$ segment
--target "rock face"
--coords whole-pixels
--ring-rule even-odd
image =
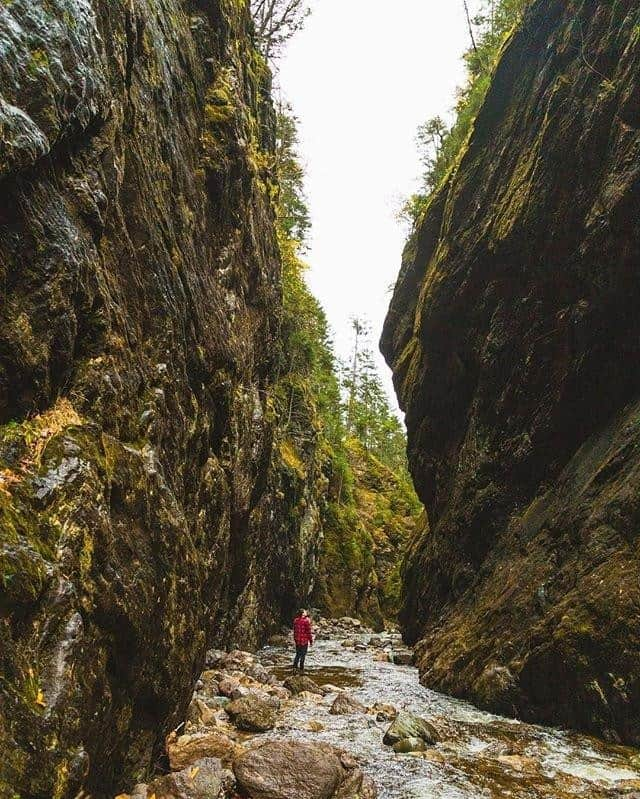
[[[413,543],[405,564],[403,626],[411,642],[419,640],[418,657],[424,683],[504,711],[640,743],[640,555],[638,533],[640,470],[640,280],[640,230],[637,223],[640,206],[640,11],[632,0],[610,3],[538,0],[507,45],[462,160],[432,202],[408,246],[383,335],[382,348],[393,370],[396,388],[407,417],[411,471],[431,521]]]
[[[98,799],[142,777],[167,732],[183,718],[209,641],[249,646],[309,591],[318,541],[312,514],[302,527],[289,511],[309,489],[305,480],[290,478],[272,444],[279,434],[270,394],[279,358],[280,268],[271,200],[274,127],[267,68],[251,44],[248,8],[234,0],[148,3],[144,0],[11,0],[0,7],[0,415],[0,794],[66,799],[83,789]]]
[[[403,554],[421,516],[422,508],[405,473],[396,474],[370,453],[355,439],[348,439],[345,444],[353,485],[341,488],[342,502],[328,504],[323,513],[323,543],[321,548],[314,597],[314,601],[330,618],[356,614],[367,624],[378,630],[384,629],[385,622],[396,619],[400,605],[400,567]]]

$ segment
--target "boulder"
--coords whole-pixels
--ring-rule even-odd
[[[183,770],[171,773],[156,780],[148,786],[146,796],[150,797],[155,795],[156,799],[216,799],[220,794],[223,783],[223,769],[220,760],[211,758],[205,758],[197,761]]]
[[[279,704],[278,700],[268,700],[254,694],[249,694],[231,702],[225,709],[238,729],[247,732],[267,732],[275,727],[276,719],[276,714]]]
[[[345,692],[341,692],[335,699],[330,709],[329,713],[333,715],[351,715],[365,713],[366,711],[366,707],[351,695]]]
[[[398,716],[398,711],[393,705],[385,703],[375,703],[372,708],[372,711],[376,713],[378,721],[392,721]]]
[[[191,735],[178,736],[175,732],[170,733],[166,740],[166,749],[171,769],[177,771],[184,769],[202,759],[213,758],[221,760],[225,764],[230,764],[246,750],[228,735],[220,730],[208,730],[208,731]]]
[[[436,743],[439,737],[438,733],[434,726],[424,719],[407,712],[401,711],[394,720],[388,729],[383,740],[384,744],[392,746],[404,739],[419,738],[432,745]]]
[[[277,740],[267,742],[250,750],[234,763],[234,771],[240,793],[252,799],[359,799],[375,797],[375,788],[365,779],[352,758],[328,745],[302,742]]]
[[[410,650],[402,650],[393,652],[393,664],[401,666],[408,666],[413,665],[414,659],[414,653]]]
[[[284,682],[284,687],[293,694],[296,695],[305,692],[318,694],[322,694],[322,691],[318,685],[318,684],[308,677],[301,675],[295,675],[287,678]]]
[[[422,738],[406,738],[399,741],[393,745],[393,752],[401,754],[406,754],[416,752],[421,752],[426,750],[427,746],[425,742]]]
[[[353,639],[344,639],[341,644],[343,648],[354,648],[355,646],[355,640]]]

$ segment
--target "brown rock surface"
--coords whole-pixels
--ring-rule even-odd
[[[354,760],[328,745],[305,743],[294,741],[271,741],[250,750],[234,763],[234,771],[240,791],[252,799],[357,799],[361,796],[375,797],[372,786],[366,783],[366,793],[362,793],[364,779]]]
[[[366,713],[366,708],[362,703],[346,692],[340,692],[334,701],[329,711],[333,715],[348,715]]]
[[[310,478],[283,475],[273,397],[280,353],[281,267],[274,227],[272,153],[275,135],[269,71],[254,47],[248,4],[233,0],[145,2],[141,0],[14,0],[0,4],[0,525],[1,620],[0,629],[0,794],[66,799],[84,791],[100,799],[133,782],[159,755],[165,735],[183,720],[208,644],[253,646],[309,592],[319,544]],[[300,503],[309,509],[301,536]],[[307,435],[303,459],[315,457]]]
[[[209,729],[209,730],[188,735],[179,736],[174,732],[169,735],[166,742],[166,750],[172,770],[182,770],[204,758],[215,758],[221,760],[226,765],[230,764],[245,751],[244,747],[223,731],[218,729]]]
[[[411,472],[430,519],[413,543],[405,564],[403,626],[410,641],[419,641],[417,656],[423,681],[430,686],[527,719],[559,723],[640,744],[640,552],[639,548],[640,446],[640,281],[637,274],[640,261],[640,136],[638,8],[634,0],[607,3],[537,0],[507,45],[462,160],[435,197],[407,247],[381,342],[407,419]]]

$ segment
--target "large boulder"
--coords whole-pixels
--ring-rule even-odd
[[[237,728],[242,731],[259,733],[269,731],[275,726],[277,710],[280,702],[274,699],[268,700],[254,694],[249,694],[233,701],[224,709],[230,717]]]
[[[439,738],[438,732],[434,726],[424,719],[407,712],[401,711],[391,724],[386,733],[383,740],[384,744],[389,746],[393,746],[402,740],[418,738],[431,745],[435,744]]]
[[[318,684],[308,677],[301,675],[295,675],[287,678],[284,682],[284,687],[295,695],[305,692],[317,694],[321,694],[323,693]]]
[[[375,789],[369,781],[364,778],[354,759],[328,745],[276,740],[268,742],[250,750],[235,762],[233,768],[240,792],[251,799],[357,799],[376,796]]]
[[[179,736],[173,731],[166,739],[166,749],[171,769],[177,771],[187,768],[200,760],[213,758],[221,760],[225,765],[229,765],[244,753],[245,749],[236,741],[222,731],[214,729],[201,733]]]

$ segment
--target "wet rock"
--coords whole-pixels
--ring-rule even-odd
[[[349,715],[365,713],[366,711],[366,707],[351,695],[345,692],[341,692],[335,699],[329,711],[331,715]]]
[[[477,704],[483,707],[506,713],[512,712],[514,704],[517,700],[517,682],[512,672],[506,667],[491,663],[483,672],[480,678],[476,681],[474,688]]]
[[[223,769],[220,759],[206,758],[197,761],[183,770],[172,773],[156,780],[148,786],[146,796],[150,797],[155,795],[156,799],[218,799],[223,785]]]
[[[316,704],[323,704],[324,696],[322,692],[317,693],[308,691],[303,691],[296,695],[296,699],[302,702]]]
[[[423,738],[404,738],[394,744],[392,748],[395,753],[402,754],[406,754],[416,752],[421,752],[427,750],[427,744]]]
[[[249,694],[231,702],[224,710],[231,718],[238,729],[247,732],[255,732],[260,733],[269,731],[275,726],[277,710],[279,705],[278,700],[269,701],[254,694]]]
[[[309,731],[317,733],[318,732],[322,732],[325,728],[323,724],[317,721],[313,720],[308,723],[307,728]]]
[[[398,716],[398,711],[395,706],[387,703],[375,703],[371,710],[377,714],[377,720],[382,722],[387,721],[392,721]]]
[[[229,764],[244,752],[244,747],[220,730],[208,730],[204,732],[179,736],[173,731],[166,739],[166,749],[171,769],[178,771],[186,768],[202,758],[213,758],[221,760],[225,764]]]
[[[344,639],[341,644],[343,648],[354,648],[356,643],[354,639]]]
[[[409,666],[413,664],[414,660],[414,653],[410,650],[404,650],[402,651],[394,651],[392,657],[394,665]]]
[[[361,652],[367,651],[367,645],[360,643],[356,643],[353,650]]]
[[[392,655],[387,652],[379,652],[374,655],[374,661],[379,662],[392,662]]]
[[[363,777],[354,760],[328,745],[286,741],[270,741],[250,750],[234,763],[234,771],[240,792],[251,799],[356,799],[363,796],[374,797],[369,783],[364,783]]]
[[[304,692],[313,693],[321,695],[322,692],[319,686],[311,678],[301,675],[295,675],[287,678],[284,682],[284,687],[294,695]]]
[[[382,639],[379,637],[371,637],[369,640],[368,644],[370,647],[379,648],[382,646]]]
[[[400,711],[386,732],[383,741],[387,746],[392,746],[404,739],[419,738],[432,745],[436,743],[439,739],[439,735],[434,726],[424,719],[407,712]]]

